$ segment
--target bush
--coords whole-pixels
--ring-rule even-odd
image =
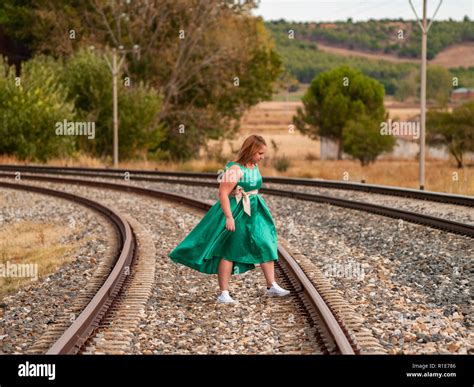
[[[112,137],[111,119],[108,118],[112,116],[112,76],[105,59],[85,50],[80,50],[66,61],[62,75],[62,81],[68,89],[68,98],[74,103],[78,118],[83,121],[95,122],[96,134],[94,141],[79,138],[76,142],[76,149],[93,156],[104,156],[106,153],[111,154],[111,150],[108,149],[107,144],[111,145],[112,141]]]
[[[306,161],[314,161],[320,159],[315,154],[311,152],[307,152],[305,158]]]
[[[344,128],[343,133],[344,137],[343,150],[354,158],[360,161],[363,166],[367,165],[371,162],[374,162],[381,153],[391,151],[395,144],[395,138],[389,135],[383,136],[380,132],[379,126],[380,122],[368,116],[362,116],[355,120],[350,120]]]
[[[4,75],[0,76],[0,153],[13,155],[22,160],[45,161],[49,158],[62,156],[72,152],[74,139],[69,136],[57,136],[55,130],[55,123],[67,120],[73,120],[75,116],[73,103],[67,101],[67,92],[64,86],[59,83],[59,75],[62,67],[53,60],[40,56],[22,64],[20,82],[18,86],[15,77],[15,69],[5,64],[0,55],[0,71],[4,71]]]
[[[68,59],[65,63],[41,56],[24,63],[21,70],[21,83],[18,87],[15,83],[15,71],[0,60],[0,70],[4,69],[6,77],[0,77],[0,153],[15,155],[21,159],[45,161],[50,158],[71,155],[78,151],[98,157],[112,154],[113,143],[112,100],[112,79],[110,70],[103,56],[85,50],[81,50]],[[156,90],[141,83],[126,88],[119,76],[118,98],[119,116],[119,151],[121,159],[156,157],[161,154],[159,147],[164,137],[164,128],[155,121],[156,114],[160,111],[162,99]],[[94,139],[83,135],[69,136],[56,135],[56,123],[65,121],[95,123]]]
[[[280,172],[284,172],[290,167],[291,163],[290,159],[288,157],[284,156],[274,157],[273,165],[276,170]]]
[[[111,72],[105,59],[98,54],[85,50],[80,50],[67,61],[63,76],[63,80],[69,91],[69,98],[73,99],[78,113],[84,120],[96,122],[96,141],[81,141],[77,143],[78,149],[99,157],[112,154],[113,148],[113,126],[112,79]],[[158,148],[164,137],[164,131],[162,126],[153,122],[161,106],[161,98],[157,91],[142,83],[127,88],[119,75],[118,84],[119,133],[119,159],[127,159],[139,157],[155,156],[159,152]]]
[[[120,147],[120,154],[123,159],[138,158],[157,157],[160,152],[159,147],[165,137],[164,125],[154,123],[156,115],[160,110],[162,99],[156,90],[140,82],[136,87],[131,88],[123,92],[122,97],[119,101],[120,124],[119,133],[119,142],[125,145]],[[111,125],[112,120],[110,116]]]

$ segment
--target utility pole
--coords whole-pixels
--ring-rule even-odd
[[[411,0],[408,0],[411,6],[421,28],[422,34],[421,70],[421,89],[420,93],[421,97],[420,116],[420,125],[421,123],[420,138],[419,171],[419,184],[420,190],[425,190],[425,148],[426,126],[426,84],[427,62],[427,35],[435,17],[443,1],[441,0],[440,1],[436,10],[428,26],[427,23],[427,0],[423,0],[423,19],[421,22],[413,5]]]
[[[132,52],[136,54],[140,49],[138,45],[134,45],[132,50],[125,50],[123,46],[119,46],[118,50],[122,55],[119,63],[117,65],[117,49],[115,48],[112,49],[112,62],[111,64],[107,56],[108,55],[103,54],[108,64],[112,74],[113,86],[113,162],[114,168],[118,168],[119,158],[119,149],[118,130],[119,126],[118,117],[118,95],[117,80],[127,52]]]
[[[118,167],[119,158],[118,153],[118,102],[117,83],[117,79],[124,57],[122,57],[119,65],[117,68],[117,58],[116,51],[114,48],[113,53],[112,75],[113,79],[113,160],[114,168]]]

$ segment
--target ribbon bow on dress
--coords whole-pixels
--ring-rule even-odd
[[[254,190],[246,192],[245,192],[241,186],[237,185],[234,189],[230,194],[234,196],[235,196],[237,204],[239,203],[242,198],[243,200],[243,204],[244,212],[251,216],[250,196],[253,195],[258,194],[258,190]]]

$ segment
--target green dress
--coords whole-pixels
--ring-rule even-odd
[[[172,261],[185,265],[206,274],[217,274],[220,259],[224,258],[229,261],[233,261],[233,267],[232,274],[240,274],[255,268],[255,264],[278,260],[277,247],[277,235],[274,222],[264,200],[259,194],[249,196],[251,216],[244,212],[243,197],[238,204],[235,196],[229,195],[231,211],[235,222],[235,231],[226,230],[226,220],[219,200],[214,204],[195,227],[169,255]],[[225,167],[224,172],[234,164],[238,164],[244,173],[237,183],[246,192],[259,189],[262,184],[262,177],[257,165],[252,169],[247,168],[235,162],[228,162]]]

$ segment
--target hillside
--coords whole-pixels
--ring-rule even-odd
[[[474,42],[468,42],[466,43],[462,43],[450,46],[438,54],[430,63],[443,66],[448,68],[459,67],[465,67],[474,66]]]
[[[354,23],[341,22],[335,23],[290,23],[283,21],[267,22],[266,26],[276,43],[276,49],[283,61],[288,76],[304,84],[310,83],[315,76],[324,71],[343,65],[348,65],[381,82],[387,95],[403,94],[403,89],[419,72],[419,59],[415,56],[403,56],[408,47],[420,46],[420,39],[411,22],[389,21],[373,21],[368,22]],[[442,22],[434,23],[430,32],[430,41],[436,48],[437,55],[430,60],[429,65],[438,65],[450,70],[445,76],[451,78],[455,76],[459,79],[458,87],[474,87],[474,23],[470,21],[462,22]],[[398,50],[382,49],[386,43],[389,48],[396,28],[405,28],[403,44]],[[294,30],[294,39],[289,39],[288,30]],[[369,37],[368,27],[373,28],[373,36]],[[449,33],[444,30],[451,26],[454,30]],[[436,27],[438,32],[434,33]]]
[[[359,51],[367,51],[382,54],[389,54],[402,58],[421,58],[421,31],[416,21],[391,20],[386,19],[382,20],[372,20],[360,22],[310,23],[290,23],[283,20],[265,23],[274,36],[286,36],[291,28],[295,32],[295,39],[309,42],[313,42]],[[464,21],[434,21],[430,31],[427,50],[427,59],[432,59],[443,50],[455,44],[470,42],[474,42],[474,23],[466,16]]]

